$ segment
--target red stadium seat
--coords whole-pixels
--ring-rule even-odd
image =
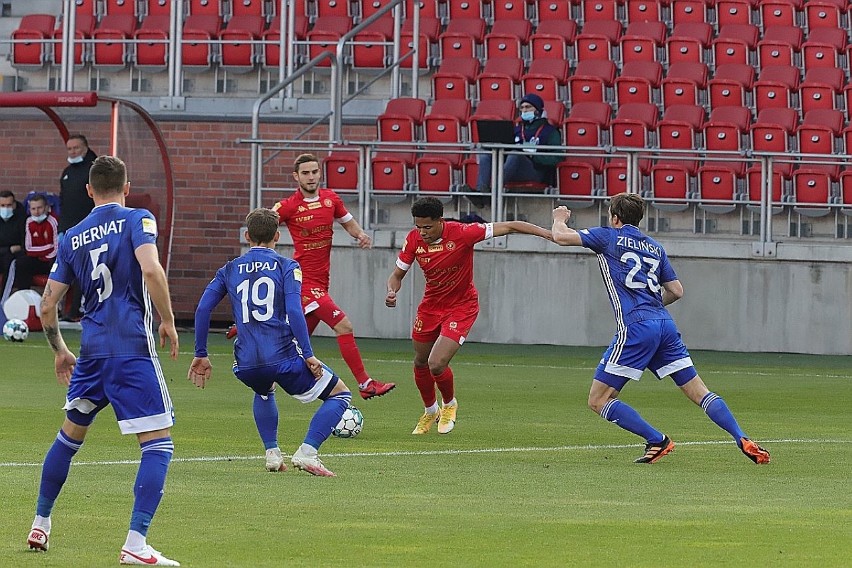
[[[662,3],[658,0],[625,0],[626,8],[626,19],[629,24],[635,22],[655,22],[662,21]]]
[[[563,60],[568,60],[570,51],[569,47],[573,41],[573,37],[570,42],[560,35],[539,33],[537,32],[530,37],[529,49],[533,61],[545,58]],[[566,22],[572,24],[574,22]]]
[[[562,162],[572,167],[581,164],[591,167],[596,174],[603,171],[604,161],[603,156],[599,155],[600,149],[608,138],[608,131],[610,124],[611,107],[607,103],[597,102],[581,102],[572,106],[569,116],[563,123],[563,127],[566,146],[589,148],[590,156],[579,156],[574,152],[570,152],[567,162]]]
[[[166,69],[168,65],[169,16],[158,14],[149,15],[143,20],[140,28],[134,32],[134,38],[137,42],[135,48],[135,66],[150,72],[158,72]]]
[[[425,17],[421,16],[420,23],[420,34],[427,36],[430,44],[437,43],[441,30],[441,22],[439,18],[435,17]],[[403,21],[402,32],[404,34],[413,35],[413,26],[414,22],[413,18],[408,18]]]
[[[848,11],[848,5],[845,1],[837,0],[810,0],[804,5],[805,21],[808,29],[827,28],[842,29],[844,21],[844,16]]]
[[[94,40],[101,40],[95,42],[93,46],[93,65],[100,70],[109,71],[118,71],[127,67],[129,60],[129,44],[125,42],[133,36],[136,25],[136,18],[134,14],[120,13],[115,13],[104,16],[99,25],[92,35]]]
[[[75,22],[75,42],[74,64],[75,68],[82,68],[88,56],[88,51],[83,41],[91,38],[93,32],[97,21],[95,17],[78,11]],[[58,41],[53,44],[53,65],[61,65],[62,61],[62,43]],[[64,37],[61,23],[54,32],[53,35],[53,40],[60,40]]]
[[[94,17],[98,14],[97,5],[97,0],[75,0],[74,3],[76,8],[77,16],[85,15]]]
[[[670,3],[670,10],[672,22],[674,26],[684,23],[705,23],[709,21],[707,7],[712,3],[707,0],[677,0]]]
[[[710,25],[704,22],[684,22],[676,25],[666,42],[669,65],[681,62],[704,62],[704,51],[710,47],[712,36],[712,29]]]
[[[485,36],[484,45],[486,62],[491,59],[507,57],[515,59],[522,57],[522,48],[520,40],[513,35],[489,33]]]
[[[615,79],[616,98],[619,105],[632,102],[641,103],[651,103],[658,99],[657,95],[662,77],[662,65],[655,61],[629,61],[624,64],[620,76]]]
[[[383,33],[366,30],[356,34],[353,38],[352,53],[352,66],[354,70],[363,69],[385,69],[387,63],[386,48],[385,43],[388,39]]]
[[[786,66],[771,66],[762,68],[759,78],[753,86],[755,106],[758,113],[765,108],[775,107],[780,108],[788,108],[792,106],[794,95],[798,94],[800,75],[798,67]]]
[[[450,21],[445,32],[439,36],[439,43],[441,47],[441,58],[456,57],[474,57],[478,55],[478,46],[483,43],[486,29],[484,20],[458,19]]]
[[[451,57],[443,59],[437,72],[433,74],[432,81],[433,88],[432,93],[434,99],[453,98],[468,100],[470,87],[479,73],[479,60],[473,57]]]
[[[188,13],[191,15],[211,15],[221,17],[223,13],[220,0],[189,0],[185,3],[188,4]]]
[[[718,0],[715,2],[716,14],[716,21],[720,31],[725,26],[733,24],[740,25],[751,24],[751,2],[748,0]]]
[[[458,169],[452,162],[450,158],[444,155],[432,155],[419,158],[416,163],[417,181],[418,190],[422,192],[449,192],[452,187],[456,185],[454,178],[454,171]]]
[[[758,120],[750,127],[752,149],[757,152],[787,153],[792,149],[791,138],[798,122],[798,114],[794,109],[768,108],[759,113]],[[775,163],[778,169],[785,178],[789,178],[792,168],[792,163]]]
[[[812,68],[806,73],[805,78],[800,87],[800,100],[802,113],[805,114],[809,111],[817,108],[832,109],[838,109],[836,101],[841,94],[845,80],[844,70],[837,68]]]
[[[686,104],[691,105],[706,103],[706,91],[708,72],[707,66],[703,63],[697,62],[679,62],[670,64],[668,73],[661,83],[664,108],[674,104]]]
[[[816,169],[809,165],[804,165],[793,172],[793,212],[809,217],[819,217],[827,215],[831,212],[832,197],[831,188],[831,175],[822,170]]]
[[[651,206],[657,209],[665,211],[684,211],[690,206],[687,200],[690,196],[690,175],[685,167],[674,163],[666,163],[659,165],[655,165],[651,171],[652,195],[647,198]]]
[[[773,65],[792,65],[796,64],[795,56],[801,51],[802,35],[802,29],[797,26],[787,26],[777,25],[765,29],[763,37],[757,44],[758,60],[761,67],[765,67]]]
[[[507,58],[491,59],[487,61],[483,70],[477,78],[478,91],[480,100],[497,99],[503,99],[516,100],[516,87],[519,85],[524,66],[520,58]]]
[[[714,162],[709,162],[698,170],[698,184],[700,196],[699,207],[705,210],[716,213],[727,213],[733,210],[739,200],[739,193],[737,187],[737,171],[724,164],[718,164]]]
[[[373,15],[389,3],[389,0],[362,0],[360,3],[360,17],[362,21]],[[390,16],[388,13],[386,16]]]
[[[743,107],[731,106],[723,106],[713,109],[708,120],[704,125],[704,140],[706,149],[714,160],[706,162],[706,166],[723,167],[733,171],[736,177],[742,177],[745,171],[745,164],[742,160],[741,153],[746,146],[745,135],[749,131],[751,116],[749,110]]]
[[[802,61],[805,72],[816,67],[839,67],[840,56],[847,47],[847,31],[836,28],[816,28],[809,31],[807,40],[802,46]]]
[[[700,148],[700,142],[697,134],[702,131],[704,120],[704,108],[696,105],[674,105],[667,108],[662,120],[658,124],[658,145],[660,149],[671,150],[694,150]],[[690,176],[695,176],[698,166],[696,161],[686,161],[678,159],[669,159],[662,157],[657,161],[657,165],[674,165],[685,169]],[[678,157],[683,157],[683,154],[678,154]]]
[[[469,100],[451,99],[441,99],[434,101],[429,114],[424,117],[423,126],[426,143],[445,143],[449,144],[463,142],[468,138],[465,133],[470,117],[471,106]],[[459,168],[463,157],[462,153],[441,155],[450,160],[454,168]]]
[[[714,77],[708,83],[710,105],[711,109],[721,106],[745,106],[747,101],[746,94],[751,92],[754,79],[754,69],[751,65],[740,63],[728,63],[717,67]]]
[[[409,164],[408,156],[387,152],[382,152],[374,155],[371,162],[371,188],[373,192],[382,193],[401,193],[406,191],[409,185],[408,176],[408,168],[413,165],[413,153],[412,160]]]
[[[560,128],[565,119],[565,106],[562,100],[544,100],[544,112],[549,122],[555,127]]]
[[[316,0],[314,1],[316,17],[321,18],[330,16],[335,17],[345,17],[350,18],[354,15],[351,13],[350,2],[343,0]]]
[[[171,0],[148,0],[146,4],[145,17],[155,16],[169,16],[171,8]],[[297,3],[298,7],[301,3]]]
[[[808,112],[797,130],[798,150],[803,154],[819,154],[828,155],[845,153],[839,139],[843,128],[844,120],[843,113],[833,109],[815,109]],[[811,172],[821,172],[827,174],[833,181],[837,181],[840,171],[839,163],[811,163],[802,165],[800,169],[805,169]],[[819,162],[828,161],[831,158],[813,158]],[[808,155],[802,157],[808,160]]]
[[[775,26],[797,26],[797,14],[801,9],[801,0],[760,0],[759,5],[759,10],[764,30],[768,30]]]
[[[506,20],[512,20],[526,22],[528,21],[527,11],[527,2],[524,0],[499,0],[491,3],[491,9],[494,22]]]
[[[596,20],[585,23],[583,32],[576,36],[575,43],[575,56],[578,61],[593,60],[612,60],[613,47],[619,40],[621,36],[621,23],[614,20]]]
[[[185,69],[195,71],[204,71],[210,68],[213,62],[213,45],[209,41],[218,37],[222,22],[220,16],[207,13],[188,16],[184,24],[183,35],[183,41],[181,49],[183,65]]]
[[[218,36],[221,41],[220,50],[221,63],[222,67],[233,72],[245,72],[254,69],[259,59],[255,45],[249,42],[260,40],[264,30],[265,20],[261,15],[234,15],[228,22],[227,28],[221,31]]]
[[[431,46],[435,43],[428,34],[421,33],[420,38],[417,61],[419,70],[425,70],[429,68],[432,60],[430,56]],[[400,35],[400,40],[401,44],[400,55],[404,55],[414,48],[413,32],[405,30],[405,26],[403,26],[403,30]],[[414,61],[414,56],[412,55],[401,62],[400,66],[404,69],[411,69]]]
[[[595,172],[589,164],[572,160],[567,160],[557,164],[557,184],[559,196],[559,202],[565,204],[571,208],[578,209],[593,205],[597,195],[595,187]]]
[[[576,104],[580,102],[606,102],[606,92],[614,83],[616,71],[615,64],[610,61],[603,61],[590,60],[579,62],[573,74],[569,78],[568,83],[571,103]]]
[[[523,94],[534,93],[540,96],[545,101],[565,98],[563,92],[569,76],[569,66],[567,61],[558,59],[534,59],[530,65],[529,70],[521,79]]]
[[[583,19],[586,22],[598,20],[608,20],[606,21],[616,20],[618,16],[618,6],[619,2],[616,0],[582,0],[581,3]]]
[[[571,0],[536,0],[537,8],[536,12],[540,23],[539,25],[547,21],[555,21],[561,23],[571,20]]]
[[[16,43],[11,46],[11,65],[18,69],[30,69],[41,68],[47,63],[50,50],[47,41],[52,37],[55,24],[55,16],[46,14],[31,14],[23,17],[17,29],[12,32],[11,39],[22,41],[26,39],[26,43]]]
[[[230,4],[232,17],[241,16],[258,16],[262,17],[271,16],[274,12],[268,14],[264,8],[264,4],[263,0],[232,0]]]
[[[750,64],[752,60],[751,54],[756,49],[759,36],[759,31],[756,25],[742,23],[728,23],[722,27],[716,39],[712,41],[715,66],[718,66],[731,63]]]
[[[324,174],[323,178],[327,186],[333,188],[338,192],[357,192],[359,188],[359,157],[358,152],[344,151],[333,150],[323,161]]]
[[[105,0],[104,4],[105,14],[108,16],[122,14],[136,17],[140,15],[137,10],[137,4],[135,0]]]
[[[663,45],[666,35],[666,28],[664,23],[657,21],[636,21],[629,24],[620,40],[621,54],[623,63],[635,61],[657,61],[661,59],[658,54],[659,48]]]
[[[616,118],[610,122],[610,141],[613,146],[622,147],[647,148],[651,146],[651,133],[656,130],[658,113],[656,105],[644,103],[629,103],[619,106]],[[610,190],[620,186],[621,171],[624,161],[619,159],[612,161],[604,167],[607,178],[607,192],[611,196]],[[639,168],[642,174],[647,175],[650,171],[651,163],[649,159],[639,159]],[[620,183],[614,185],[610,182],[615,181],[614,174]],[[614,170],[608,173],[610,169]]]

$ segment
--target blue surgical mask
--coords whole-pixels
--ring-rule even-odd
[[[69,164],[75,164],[80,163],[84,160],[83,156],[73,157],[68,157],[67,160]]]
[[[41,214],[43,215],[34,216],[33,218],[36,222],[40,223],[46,220],[48,216],[47,214]]]
[[[526,111],[521,113],[521,119],[526,122],[531,122],[536,119],[535,118],[535,112],[533,111]]]
[[[11,218],[14,212],[14,209],[9,207],[0,207],[0,216],[3,220],[7,220]]]

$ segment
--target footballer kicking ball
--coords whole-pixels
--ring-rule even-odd
[[[29,328],[25,322],[19,319],[8,319],[3,327],[3,336],[8,341],[17,342],[21,342],[25,341],[29,333]]]
[[[362,413],[356,407],[349,405],[343,414],[339,423],[332,431],[332,435],[341,438],[351,438],[356,436],[362,431],[364,420]]]

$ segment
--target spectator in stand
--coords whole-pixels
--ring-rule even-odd
[[[61,215],[58,226],[60,240],[66,231],[80,222],[94,209],[94,201],[89,195],[86,188],[89,177],[89,170],[97,156],[89,147],[86,137],[81,134],[73,134],[68,139],[66,143],[68,166],[63,170],[60,180],[60,205]],[[73,286],[72,291],[72,301],[70,311],[61,318],[66,321],[79,321],[82,316],[81,309],[82,294],[79,286]]]
[[[8,284],[4,286],[8,291],[11,287],[11,281],[14,276],[10,271],[13,261],[23,256],[25,226],[27,215],[23,205],[17,201],[13,193],[8,190],[1,190],[0,195],[0,282]],[[0,306],[8,294],[4,293]]]
[[[562,136],[559,130],[548,122],[543,100],[536,94],[527,94],[521,100],[519,106],[521,121],[515,127],[515,144],[522,146],[523,153],[507,154],[503,169],[503,182],[529,182],[544,183],[550,185],[555,184],[556,166],[564,157],[553,154],[548,155],[537,153],[536,145],[557,146],[562,144]],[[478,174],[476,192],[492,193],[492,154],[480,154],[478,161]],[[476,196],[471,201],[479,207],[485,204],[485,200]]]
[[[58,222],[51,212],[46,195],[38,194],[29,199],[29,208],[30,216],[26,219],[25,230],[25,254],[17,258],[13,289],[18,290],[29,288],[35,275],[48,275],[56,257],[58,246]]]

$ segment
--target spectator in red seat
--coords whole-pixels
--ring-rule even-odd
[[[58,221],[52,214],[46,196],[42,194],[38,194],[29,199],[29,210],[30,214],[25,223],[25,254],[17,258],[13,289],[17,290],[29,288],[35,275],[48,275],[56,257],[58,246]]]
[[[548,122],[544,107],[544,102],[537,94],[527,94],[521,100],[519,106],[521,121],[515,127],[515,143],[523,147],[523,153],[507,155],[503,169],[504,182],[533,182],[551,185],[555,183],[556,166],[564,157],[559,155],[546,155],[538,153],[536,147],[540,145],[557,146],[562,144],[562,136],[559,130]],[[492,154],[481,154],[479,158],[478,176],[476,191],[490,194],[492,183],[491,177],[492,161]]]

